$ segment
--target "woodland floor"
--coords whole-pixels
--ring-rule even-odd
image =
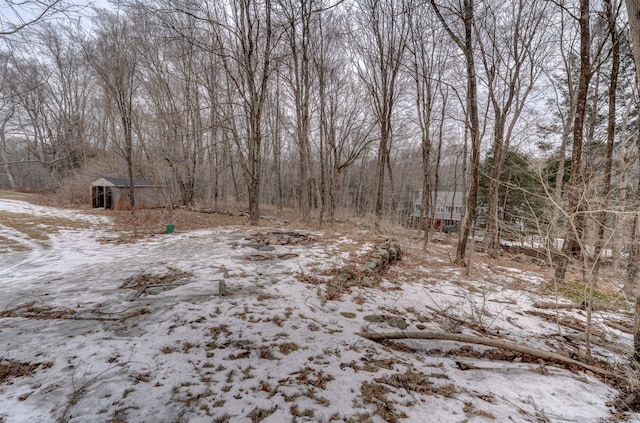
[[[251,227],[240,209],[218,214],[182,210],[121,212],[63,209],[37,204],[28,196],[0,191],[0,422],[438,422],[514,421],[527,422],[640,421],[639,405],[640,374],[628,365],[631,348],[631,304],[620,293],[619,282],[611,270],[598,287],[593,330],[593,359],[584,355],[586,313],[579,307],[586,291],[572,274],[563,287],[549,287],[551,269],[525,256],[506,255],[494,260],[477,251],[470,272],[453,264],[454,238],[438,238],[424,253],[419,232],[389,225],[376,232],[366,219],[346,219],[331,225],[303,225],[285,212],[266,210],[260,227]],[[360,336],[365,332],[438,332],[501,339],[561,354],[615,374],[608,376],[507,350],[454,341],[417,339],[375,342]],[[376,274],[361,272],[380,242],[391,237],[402,247],[402,258]],[[176,224],[174,234],[165,234],[166,224]],[[227,290],[218,296],[221,281]]]

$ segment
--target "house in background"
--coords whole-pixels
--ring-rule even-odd
[[[410,216],[410,223],[412,227],[424,227],[424,222],[431,224],[436,231],[456,231],[460,226],[464,211],[463,198],[463,192],[440,191],[431,193],[432,198],[431,209],[426,211],[424,215],[425,222],[420,221],[423,197],[423,192],[421,189],[417,199],[415,200],[413,210]]]
[[[93,208],[100,208],[118,210],[124,210],[131,209],[131,205],[128,198],[129,180],[125,178],[103,178],[94,181],[91,185],[91,199]],[[145,179],[134,179],[134,196],[136,204],[136,208],[158,208],[166,206],[166,200],[163,194],[163,190],[165,186],[156,184],[152,181]]]

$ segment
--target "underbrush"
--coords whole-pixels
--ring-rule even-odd
[[[590,287],[578,281],[571,280],[563,284],[559,284],[557,288],[557,294],[566,298],[576,303],[582,303],[586,304],[588,300],[591,291]],[[606,306],[613,306],[617,308],[627,308],[628,306],[627,299],[620,293],[596,288],[593,293],[594,303],[595,305]]]

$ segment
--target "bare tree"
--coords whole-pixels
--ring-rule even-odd
[[[46,25],[39,32],[37,37],[41,39],[42,51],[45,60],[51,63],[51,71],[47,79],[47,87],[50,92],[50,99],[48,103],[52,125],[52,134],[55,154],[58,159],[57,167],[63,176],[71,174],[85,164],[90,150],[90,145],[87,134],[89,117],[90,100],[95,82],[91,74],[89,65],[84,59],[81,49],[73,40],[74,28]]]
[[[570,15],[565,9],[561,8],[556,18],[558,30],[557,34],[559,53],[560,65],[552,66],[551,69],[561,68],[563,72],[559,75],[553,72],[548,77],[555,95],[555,104],[561,123],[561,138],[558,153],[558,164],[555,176],[555,201],[558,203],[562,201],[565,176],[565,165],[567,150],[570,140],[576,109],[577,90],[576,75],[576,59],[577,54],[574,47],[576,42],[576,31],[569,27],[571,21],[566,17]]]
[[[446,17],[442,12],[443,6],[436,4],[435,0],[429,0],[444,28],[454,42],[459,48],[464,56],[466,67],[466,80],[467,90],[466,97],[467,111],[466,121],[471,141],[471,169],[465,210],[456,251],[455,262],[462,264],[465,257],[468,237],[476,218],[479,177],[480,152],[481,138],[478,104],[477,80],[474,54],[475,46],[473,31],[475,20],[475,11],[474,0],[463,0],[458,9],[447,8],[450,12],[448,18],[460,21],[462,28],[462,34],[454,32]]]
[[[590,20],[590,0],[581,0],[578,19],[580,35],[580,69],[576,99],[576,108],[573,126],[573,138],[571,168],[570,175],[566,188],[570,213],[575,216],[575,222],[567,225],[564,243],[562,248],[563,252],[555,270],[555,281],[564,282],[567,265],[567,257],[571,254],[580,254],[580,244],[576,238],[581,238],[584,231],[584,220],[581,214],[577,213],[584,204],[580,201],[583,190],[582,153],[584,124],[587,111],[587,95],[592,74]]]
[[[434,126],[434,120],[433,116],[438,94],[443,92],[444,76],[445,70],[450,54],[448,46],[442,40],[443,31],[435,26],[434,17],[429,9],[422,8],[414,11],[410,24],[411,32],[409,47],[411,55],[411,65],[409,70],[415,85],[416,116],[420,130],[422,169],[422,201],[420,213],[420,222],[424,227],[424,239],[423,248],[426,249],[429,239],[432,219],[429,218],[429,211],[433,217],[432,202],[432,191],[437,191],[438,179],[438,168],[440,160],[442,133],[446,103],[444,96],[441,106],[441,118],[439,126],[438,146],[436,151],[435,172],[432,168],[432,150]],[[433,174],[435,174],[435,183],[432,183]],[[431,28],[427,32],[422,28]]]
[[[15,105],[4,105],[0,109],[0,158],[7,180],[8,187],[15,190],[16,186],[15,179],[11,170],[10,164],[8,160],[7,145],[6,135],[8,122],[12,119],[15,112]]]
[[[199,32],[195,18],[190,15],[173,14],[171,24],[182,28],[184,37],[173,37],[170,31],[159,22],[150,21],[145,9],[134,9],[139,31],[139,48],[141,82],[145,90],[145,98],[153,117],[146,125],[155,129],[152,133],[155,139],[151,155],[157,158],[168,166],[178,187],[183,205],[192,206],[198,198],[199,178],[203,167],[205,152],[204,140],[206,129],[204,99],[202,84],[209,90],[213,88],[205,65],[207,61],[204,52],[189,40],[196,38]],[[210,111],[215,110],[215,102],[209,102]],[[215,94],[208,97],[215,99]]]
[[[531,1],[515,0],[487,6],[483,23],[479,25],[481,34],[478,38],[486,77],[489,97],[493,113],[492,167],[489,182],[488,209],[485,236],[485,244],[490,255],[495,256],[499,248],[499,215],[498,211],[500,178],[504,161],[509,149],[514,130],[527,103],[527,99],[541,73],[542,63],[545,59],[543,48],[546,38],[539,33],[544,30],[543,24],[546,20],[546,3],[541,1]],[[512,21],[504,22],[504,16],[511,16]]]
[[[0,7],[0,39],[9,45],[9,40],[40,24],[61,16],[74,14],[79,8],[64,0],[27,0],[23,1],[5,0]],[[8,183],[11,188],[15,188],[16,184],[7,159],[7,148],[6,129],[11,118],[19,114],[14,107],[14,101],[9,108],[10,113],[3,116],[6,118],[2,120],[0,155],[8,179]],[[41,145],[45,142],[42,132],[40,132],[42,120],[45,114],[36,112],[31,108],[30,119],[32,123],[37,123],[38,133],[34,133],[33,140]],[[53,171],[57,163],[57,159],[47,161],[44,154],[38,154],[36,161]],[[14,91],[12,95],[19,94],[24,101],[28,97],[24,86],[19,88],[18,92]],[[15,56],[11,54],[4,57],[5,70],[10,58]],[[41,90],[39,94],[30,98],[42,98],[41,93],[45,90]],[[18,41],[21,45],[27,39]],[[7,76],[7,72],[3,72],[3,78]],[[10,51],[15,47],[9,47]],[[16,83],[10,83],[15,87]],[[43,149],[37,152],[43,153]],[[50,183],[49,177],[46,183]],[[31,86],[37,89],[38,86]],[[25,162],[30,163],[31,159]]]
[[[55,100],[48,84],[47,78],[51,72],[50,68],[31,56],[12,60],[11,76],[7,83],[8,91],[5,91],[15,106],[16,127],[21,135],[13,134],[14,142],[20,142],[15,138],[20,138],[27,146],[26,162],[30,165],[29,173],[33,173],[31,183],[47,187],[56,186],[53,182],[57,175],[57,165],[66,158],[55,134],[57,129],[55,123],[55,118],[52,112],[55,108],[51,107]]]
[[[349,63],[340,52],[344,38],[337,31],[344,24],[344,16],[333,10],[323,12],[319,30],[323,34],[313,57],[313,68],[318,84],[318,126],[321,149],[327,152],[320,159],[326,163],[326,173],[327,185],[324,193],[329,221],[334,222],[343,191],[342,186],[347,171],[367,150],[373,141],[374,120],[368,117],[368,109],[361,99],[366,95],[359,80],[349,69]]]
[[[393,140],[393,131],[394,109],[398,100],[398,86],[400,70],[403,63],[409,30],[408,19],[408,2],[387,0],[360,0],[358,4],[359,31],[353,33],[357,54],[354,63],[360,76],[365,84],[372,103],[379,130],[379,139],[377,155],[377,167],[375,205],[376,226],[378,226],[383,212],[384,197],[385,169],[390,169],[390,152]],[[393,184],[392,174],[390,174],[391,183]]]
[[[633,55],[635,63],[637,81],[640,85],[640,3],[636,0],[625,0],[626,4],[633,50]],[[634,356],[636,361],[640,362],[640,292],[639,288],[637,263],[634,270],[628,272],[628,283],[636,288],[636,301],[634,317]],[[629,264],[633,260],[637,260],[640,255],[640,236],[638,233],[640,230],[640,181],[636,193],[636,210],[633,222],[632,236],[630,241],[631,249],[629,256]],[[640,148],[640,132],[638,135],[638,145]]]
[[[134,99],[137,88],[136,79],[139,64],[134,44],[132,24],[126,17],[104,10],[96,21],[95,38],[85,45],[85,56],[102,82],[105,92],[114,104],[119,114],[122,137],[122,143],[115,143],[126,162],[128,182],[129,180],[128,197],[131,208],[135,210],[134,179],[134,154],[133,131],[134,109]]]
[[[616,132],[616,109],[618,85],[618,78],[620,70],[620,36],[617,24],[621,3],[616,1],[609,0],[605,0],[605,9],[608,33],[611,44],[611,63],[608,96],[607,130],[607,135],[604,173],[602,183],[602,199],[603,203],[602,210],[598,217],[598,230],[595,250],[595,254],[599,254],[602,249],[602,245],[604,242],[608,213],[606,213],[607,205],[610,201],[610,197],[612,185],[613,156],[615,144]]]
[[[242,136],[238,130],[234,139],[237,144],[241,168],[248,189],[250,222],[254,225],[259,224],[260,212],[260,194],[262,167],[263,113],[266,102],[272,68],[271,62],[274,39],[272,20],[272,7],[271,0],[235,0],[228,4],[229,8],[220,8],[218,18],[211,17],[217,45],[216,51],[220,52],[230,89],[240,102],[239,108],[243,114],[244,120]]]
[[[310,139],[311,122],[312,68],[312,60],[315,50],[313,45],[314,35],[317,35],[318,27],[318,16],[321,3],[317,0],[279,0],[278,2],[283,15],[285,26],[284,38],[288,46],[287,68],[284,73],[291,89],[295,116],[295,139],[298,147],[299,191],[298,203],[301,220],[308,220],[310,212],[309,184],[310,172]]]
[[[2,6],[0,6],[0,37],[14,35],[29,27],[56,17],[57,16],[70,13],[78,7],[73,7],[65,0],[4,0]]]

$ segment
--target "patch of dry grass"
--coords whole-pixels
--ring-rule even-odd
[[[376,382],[391,386],[395,388],[403,388],[409,391],[415,392],[420,394],[433,395],[436,393],[440,393],[438,388],[433,386],[433,384],[429,381],[427,376],[421,372],[417,372],[408,370],[405,373],[389,375],[385,377],[375,379]]]
[[[31,202],[33,202],[35,195],[33,194],[25,193],[21,192],[4,190],[0,190],[0,199],[13,200]]]
[[[180,281],[188,279],[194,275],[190,272],[185,272],[170,268],[168,272],[164,275],[148,274],[140,274],[127,278],[120,288],[125,289],[139,289],[144,286],[149,286],[149,287],[161,285],[176,284]],[[187,282],[183,282],[179,284],[186,283]]]
[[[50,216],[36,216],[31,214],[0,211],[0,220],[2,224],[29,237],[30,238],[44,243],[49,240],[49,235],[57,233],[64,229],[84,229],[89,227],[89,223],[85,221],[78,221],[60,217]],[[29,248],[18,242],[3,237],[0,241],[0,249],[19,250],[23,251]]]
[[[2,236],[0,236],[0,254],[4,253],[13,252],[20,252],[29,251],[32,249],[27,245],[23,244],[13,239]]]
[[[164,232],[167,224],[175,224],[175,231],[185,231],[222,226],[243,226],[248,224],[248,218],[238,212],[203,213],[184,209],[142,209],[134,211],[119,211],[107,210],[99,212],[114,219],[116,231],[133,231],[134,229],[142,235],[148,235],[162,233]]]
[[[286,355],[287,355],[300,349],[299,345],[293,342],[288,342],[286,343],[280,344],[278,347],[281,354]]]
[[[322,369],[317,370],[305,365],[303,369],[292,373],[291,375],[296,377],[293,380],[289,377],[279,381],[281,383],[294,382],[299,385],[308,385],[320,389],[326,389],[328,385],[326,384],[336,379],[333,375],[325,373]]]
[[[365,404],[375,404],[376,408],[375,413],[387,422],[394,423],[398,422],[403,418],[408,417],[402,413],[398,413],[392,401],[386,398],[386,394],[390,392],[388,388],[379,383],[374,383],[364,382],[361,386],[361,392],[363,400]]]
[[[14,318],[18,317],[43,320],[46,319],[62,319],[74,316],[77,312],[65,307],[53,306],[35,301],[31,301],[0,312],[0,317],[9,318]]]
[[[248,416],[250,419],[252,423],[257,423],[262,421],[268,417],[276,411],[277,407],[273,406],[275,407],[268,409],[263,409],[258,407],[254,408]]]
[[[50,367],[54,364],[52,362],[38,363],[29,363],[10,360],[0,359],[0,383],[11,383],[11,379],[18,377],[28,376],[34,374],[37,369],[40,368],[45,369]]]

